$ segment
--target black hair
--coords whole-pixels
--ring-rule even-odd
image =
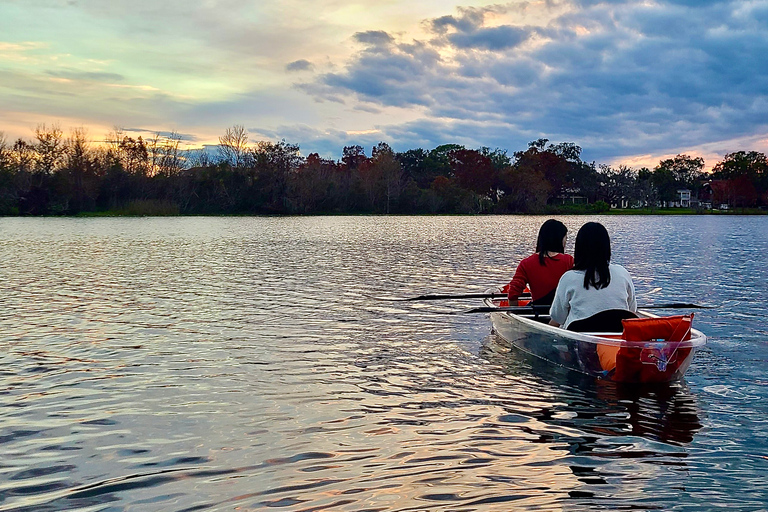
[[[539,255],[539,262],[543,267],[545,264],[545,258],[548,252],[564,253],[565,250],[563,240],[567,233],[567,228],[562,222],[552,219],[548,219],[540,228],[536,244],[536,251]]]
[[[606,229],[602,224],[594,222],[588,222],[581,227],[576,236],[574,251],[574,270],[585,270],[584,286],[587,290],[590,284],[597,289],[606,288],[610,283],[610,276],[609,265],[611,254],[610,238]]]

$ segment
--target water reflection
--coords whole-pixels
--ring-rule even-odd
[[[638,386],[605,381],[554,366],[550,363],[516,350],[509,345],[507,341],[495,335],[490,335],[485,339],[481,349],[481,355],[511,373],[531,372],[540,383],[542,389],[552,389],[552,393],[560,393],[564,405],[540,411],[535,417],[540,420],[560,424],[566,424],[602,436],[638,436],[668,443],[684,444],[692,441],[701,424],[695,396],[684,381]]]

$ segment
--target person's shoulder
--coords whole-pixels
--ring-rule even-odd
[[[581,271],[572,269],[565,272],[560,279],[560,281],[567,284],[571,282],[582,282],[584,278],[584,271]]]
[[[537,253],[534,253],[529,256],[523,259],[520,263],[523,264],[528,264],[537,263],[537,265],[539,261],[539,257]]]
[[[612,275],[624,275],[622,276],[630,277],[630,275],[628,271],[623,266],[618,264],[610,263],[609,265],[609,269]]]

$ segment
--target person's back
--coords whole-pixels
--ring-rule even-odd
[[[507,288],[508,297],[510,301],[515,301],[527,286],[530,290],[533,302],[537,304],[551,304],[556,288],[561,276],[573,266],[573,257],[564,253],[567,231],[566,226],[557,220],[549,219],[541,227],[537,238],[536,253],[522,260],[519,264],[514,275]]]
[[[635,312],[637,308],[633,283],[630,275],[621,265],[611,264],[610,238],[602,224],[591,222],[584,225],[577,235],[574,254],[574,268],[563,275],[557,287],[550,311],[551,323],[568,328],[574,322],[586,319],[604,311],[613,310]]]
[[[508,298],[515,301],[527,284],[531,293],[531,299],[537,303],[551,304],[557,286],[561,276],[573,267],[573,257],[567,254],[559,254],[547,257],[543,266],[540,261],[540,255],[536,253],[522,260],[517,269],[508,289]]]
[[[565,273],[560,280],[550,311],[551,318],[567,329],[574,322],[586,319],[603,311],[610,310],[621,310],[636,311],[637,307],[635,299],[634,288],[631,277],[626,269],[620,265],[614,264],[609,264],[610,282],[605,288],[598,288],[591,286],[585,289],[583,284],[585,276],[585,270],[571,270]]]

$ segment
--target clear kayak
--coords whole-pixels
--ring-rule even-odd
[[[650,383],[669,382],[682,378],[693,360],[695,352],[706,344],[706,335],[691,327],[692,315],[669,317],[660,317],[644,311],[638,311],[639,320],[631,320],[632,333],[626,325],[623,332],[575,332],[549,325],[548,310],[526,306],[510,307],[505,299],[489,298],[484,301],[489,310],[495,333],[517,349],[560,366],[610,381],[633,383]],[[676,333],[663,335],[653,331],[661,324],[668,324],[671,319],[687,321],[680,336],[680,329],[671,329]]]

